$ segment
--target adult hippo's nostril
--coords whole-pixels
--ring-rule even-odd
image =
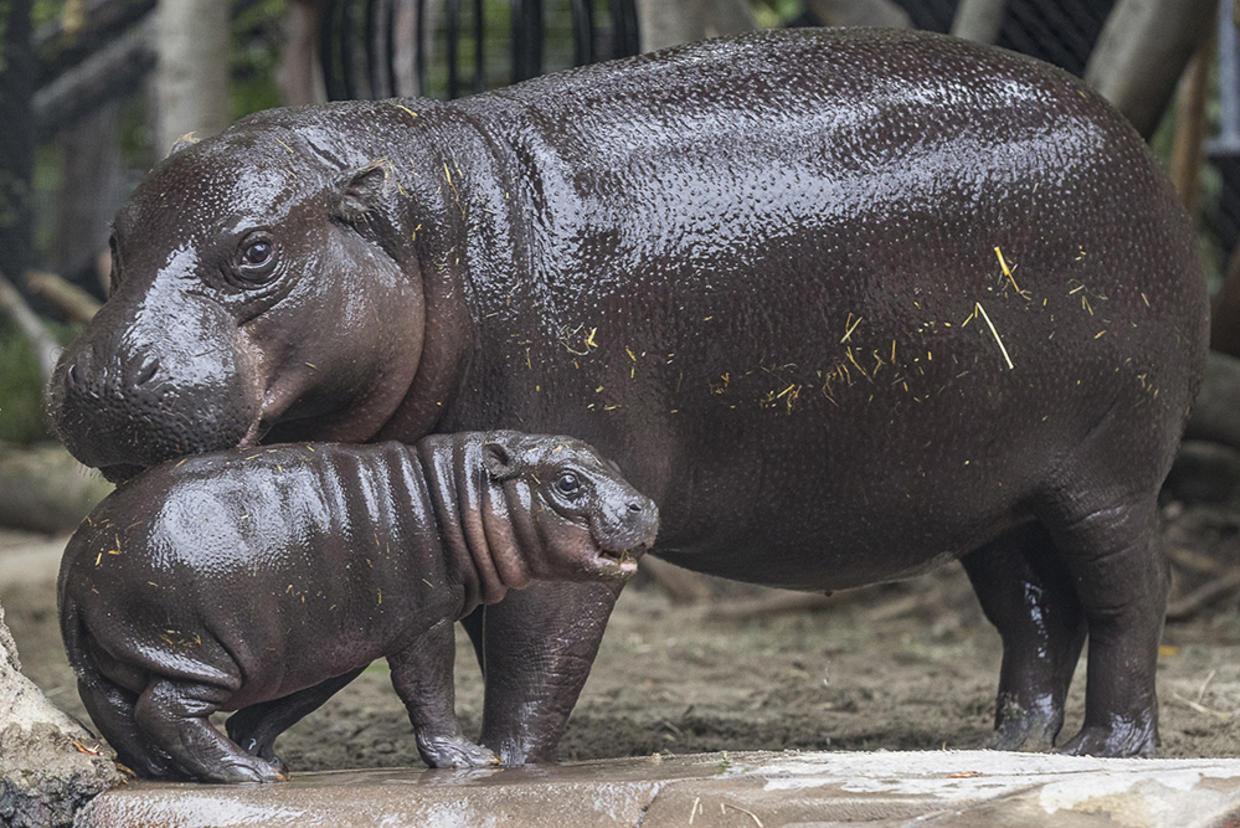
[[[65,384],[68,389],[73,390],[79,387],[80,383],[78,375],[76,362],[67,366],[65,377]]]
[[[147,383],[155,376],[159,369],[160,363],[157,358],[153,358],[143,365],[133,379],[133,387],[141,386]]]
[[[643,506],[639,503],[634,502],[630,502],[628,505],[628,510],[635,513],[643,510]]]

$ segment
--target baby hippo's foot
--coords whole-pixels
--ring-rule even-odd
[[[257,757],[251,757],[244,760],[231,760],[213,767],[209,773],[197,775],[198,781],[228,784],[243,783],[287,781],[288,777],[282,768]]]
[[[416,740],[419,753],[428,766],[435,768],[479,768],[500,765],[501,761],[491,750],[459,736],[432,736],[424,737],[419,734]]]

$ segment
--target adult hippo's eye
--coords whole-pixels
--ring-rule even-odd
[[[571,499],[580,495],[582,487],[578,475],[570,471],[563,471],[558,475],[553,484],[554,487],[559,494]]]
[[[235,269],[238,277],[245,285],[260,285],[270,280],[275,273],[278,260],[278,249],[272,238],[267,233],[251,233],[244,238],[238,249]]]

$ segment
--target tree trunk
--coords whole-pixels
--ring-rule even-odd
[[[73,283],[96,289],[95,264],[100,251],[107,250],[110,222],[124,198],[118,128],[121,103],[114,100],[105,104],[73,125],[60,139],[63,154],[61,186],[56,196],[55,217],[56,226],[73,230],[61,234],[50,268]]]
[[[1190,216],[1196,222],[1198,215],[1198,196],[1206,121],[1206,101],[1211,70],[1214,64],[1215,38],[1211,29],[1194,55],[1181,81],[1176,106],[1175,134],[1169,165],[1169,176],[1180,195]]]
[[[954,36],[992,45],[997,41],[1005,14],[1006,0],[961,0],[954,17],[950,33]]]
[[[32,0],[11,0],[0,4],[0,131],[0,269],[20,275],[31,263],[31,184],[34,138],[34,124],[31,112],[35,66],[31,24]]]
[[[288,105],[302,105],[315,103],[325,99],[319,78],[316,47],[318,35],[318,4],[313,0],[288,0],[284,44],[277,76],[284,103]]]
[[[1210,347],[1216,351],[1235,357],[1240,357],[1240,245],[1237,245],[1230,258],[1222,285],[1212,302],[1211,334]]]
[[[231,119],[229,92],[229,16],[232,3],[217,0],[161,0],[156,11],[156,41],[158,53],[156,76],[157,123],[156,148],[165,153],[182,137],[192,132],[198,133],[198,137],[206,137],[222,129]]]
[[[428,73],[434,56],[435,34],[444,11],[443,0],[421,0],[423,7],[423,31],[419,32],[416,10],[417,0],[392,0],[397,4],[393,25],[394,34],[393,59],[396,67],[394,95],[408,97],[419,96],[419,81],[416,62],[415,49],[420,37],[424,70]]]
[[[753,29],[756,23],[748,0],[682,0],[678,2],[663,0],[637,0],[642,51],[648,51],[716,36],[739,33]]]
[[[0,607],[0,824],[16,828],[71,825],[76,811],[97,794],[120,783],[121,779],[109,749],[47,700],[39,689],[22,674],[15,643],[4,621],[3,607]]]
[[[1108,18],[1086,67],[1085,80],[1119,109],[1145,138],[1149,138],[1157,127],[1187,63],[1202,42],[1214,20],[1218,0],[1119,0]]]

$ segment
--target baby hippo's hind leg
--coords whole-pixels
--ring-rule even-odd
[[[1002,639],[1003,651],[995,718],[995,733],[988,746],[994,749],[1051,748],[1063,724],[1065,699],[1086,633],[1084,615],[1067,570],[1059,556],[1047,531],[1035,522],[1009,530],[962,560],[986,617],[995,625]]]
[[[139,727],[150,740],[166,752],[181,770],[189,776],[200,781],[226,783],[275,781],[284,777],[279,770],[264,760],[245,752],[215,729],[208,719],[227,698],[230,692],[217,686],[165,679],[159,679],[151,682],[138,698],[135,708],[135,718]]]
[[[90,717],[99,729],[101,734],[116,751],[118,761],[141,777],[155,779],[175,778],[179,776],[166,752],[155,747],[141,732],[135,719],[135,706],[137,695],[113,683],[101,675],[95,675],[89,680],[79,680],[79,694]]]
[[[357,669],[281,698],[243,708],[232,715],[226,722],[226,730],[230,739],[246,751],[270,763],[283,773],[286,769],[284,764],[274,753],[274,742],[278,736],[301,719],[318,708],[337,692],[359,675],[364,668]]]

